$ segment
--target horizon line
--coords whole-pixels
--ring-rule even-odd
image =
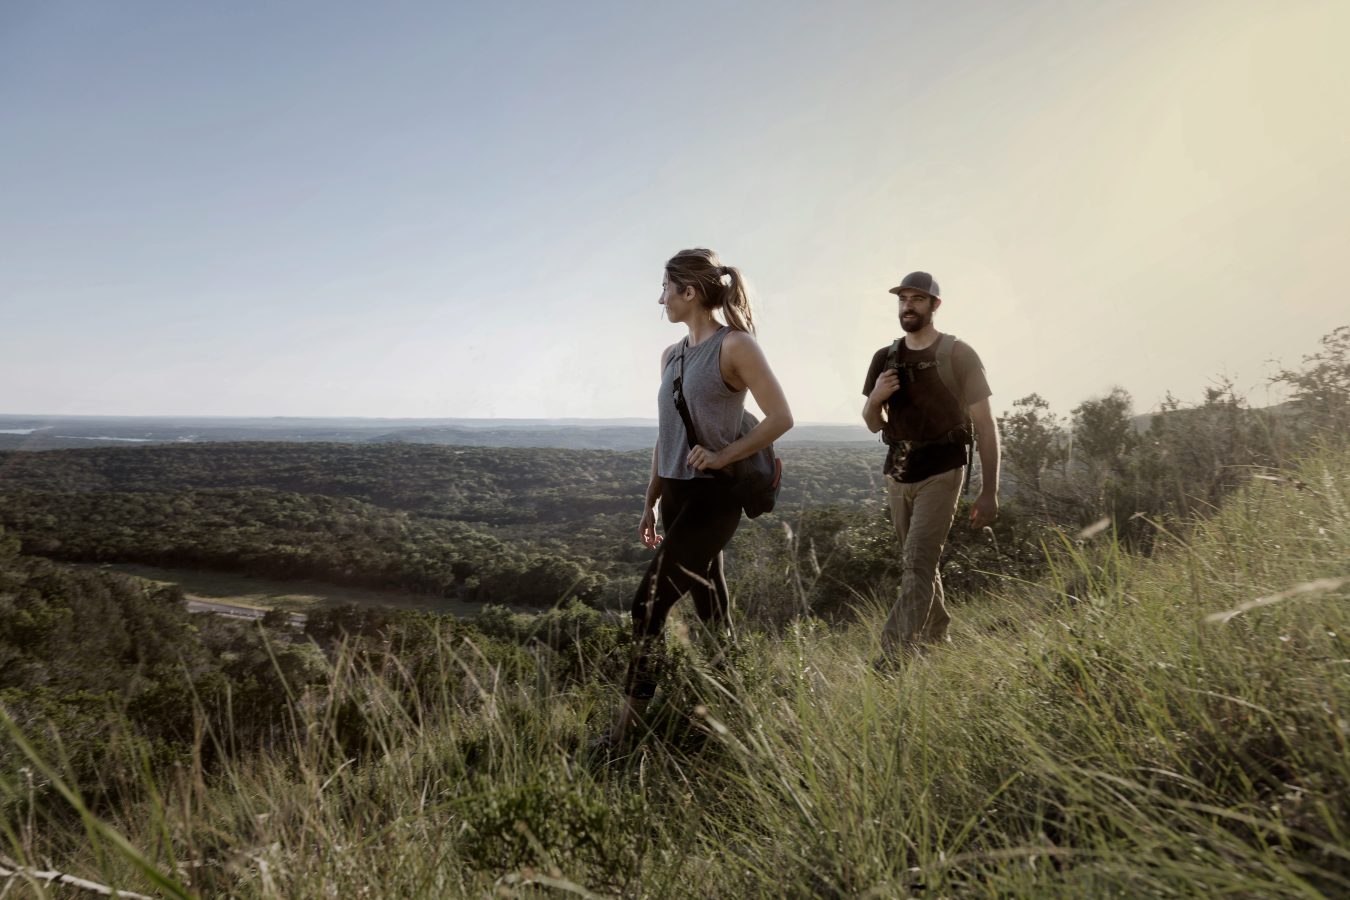
[[[0,412],[0,419],[53,420],[63,421],[80,419],[101,420],[115,419],[141,421],[146,420],[211,420],[228,421],[232,420],[277,421],[324,421],[339,420],[381,422],[528,422],[582,423],[592,422],[631,423],[635,425],[656,427],[658,419],[632,416],[560,417],[497,416],[446,416],[442,417],[331,415],[284,415],[160,414],[97,414],[91,413],[69,414]],[[866,427],[862,422],[799,421],[793,426]]]

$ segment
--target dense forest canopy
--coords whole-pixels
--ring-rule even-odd
[[[67,561],[135,563],[313,580],[475,601],[547,607],[570,595],[612,608],[624,605],[646,556],[635,539],[638,506],[650,468],[650,453],[397,443],[227,442],[0,453],[0,521],[21,538],[24,551]],[[1187,407],[1170,397],[1159,414],[1141,420],[1122,389],[1085,401],[1062,418],[1035,394],[1016,400],[998,420],[1003,436],[1003,517],[989,535],[954,528],[945,565],[949,576],[975,584],[988,577],[1035,574],[1044,529],[1074,529],[1107,517],[1130,544],[1146,550],[1160,520],[1210,509],[1255,466],[1275,466],[1297,447],[1345,424],[1348,327],[1328,334],[1302,368],[1281,371],[1275,378],[1292,389],[1290,406],[1254,410],[1225,383],[1206,389],[1204,402]],[[777,511],[743,527],[728,551],[732,559],[808,558],[822,607],[836,607],[838,595],[885,587],[893,577],[879,443],[825,446],[783,445],[784,487]]]
[[[612,604],[643,557],[633,534],[638,503],[651,465],[649,453],[387,444],[266,443],[259,442],[0,453],[0,520],[22,538],[25,551],[68,561],[127,562],[319,581],[513,605],[551,606],[569,593],[595,602],[613,578]],[[793,448],[783,451],[790,474],[777,516],[799,515],[815,504],[866,506],[880,494],[876,446],[856,448]]]

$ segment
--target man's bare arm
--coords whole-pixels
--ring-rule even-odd
[[[999,434],[989,399],[986,398],[968,407],[978,438],[977,443],[981,466],[981,491],[972,507],[970,521],[974,527],[979,528],[991,524],[997,516],[1000,460],[1001,454]]]
[[[865,402],[862,412],[862,417],[870,432],[875,433],[881,430],[886,420],[885,409],[887,401],[899,388],[899,376],[892,368],[882,372],[878,377],[875,385]]]

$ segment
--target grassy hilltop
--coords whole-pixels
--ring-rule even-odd
[[[35,796],[64,779],[59,746],[46,741],[46,760],[27,759],[24,779],[6,779],[5,865],[64,871],[121,889],[207,896],[794,896],[1320,896],[1350,892],[1350,635],[1345,562],[1350,556],[1350,454],[1341,449],[1314,456],[1297,472],[1256,476],[1189,534],[1163,534],[1151,559],[1129,555],[1106,534],[1060,548],[1047,581],[1004,584],[961,607],[953,646],[888,677],[869,670],[876,619],[833,630],[801,619],[779,636],[747,635],[729,667],[706,667],[697,637],[676,626],[675,683],[652,717],[654,732],[607,766],[589,763],[583,746],[610,705],[623,640],[589,610],[554,614],[551,630],[499,611],[472,628],[424,619],[363,637],[359,622],[311,687],[291,689],[287,721],[254,753],[222,729],[197,733],[194,751],[163,767],[144,757],[84,821]],[[95,786],[64,784],[78,808]],[[127,733],[122,750],[136,759],[138,743]]]
[[[790,458],[795,486],[781,509],[742,528],[728,552],[738,639],[723,657],[678,613],[669,630],[667,678],[642,735],[615,757],[595,758],[587,743],[607,727],[630,639],[613,607],[630,594],[645,555],[633,548],[631,501],[647,471],[644,454],[436,447],[254,444],[0,454],[0,895],[65,896],[113,887],[125,896],[352,897],[596,896],[687,897],[1312,897],[1350,894],[1350,325],[1330,333],[1301,369],[1278,374],[1294,396],[1282,411],[1252,410],[1228,388],[1211,388],[1193,409],[1172,401],[1140,432],[1123,391],[1082,403],[1066,425],[1034,394],[1000,417],[1006,465],[1017,487],[994,530],[954,529],[942,572],[956,612],[953,643],[888,674],[872,671],[876,632],[896,586],[894,540],[879,508],[875,448],[800,448]],[[319,581],[480,604],[470,619],[374,604],[316,608],[299,629],[281,609],[246,622],[188,610],[181,588],[87,565],[107,562]],[[516,615],[500,603],[514,601],[542,612]]]

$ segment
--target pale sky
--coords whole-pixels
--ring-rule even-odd
[[[910,269],[931,270],[944,288],[937,326],[969,341],[985,359],[997,412],[1035,390],[1060,413],[1119,384],[1147,411],[1169,391],[1195,401],[1216,376],[1229,376],[1259,405],[1273,400],[1267,376],[1317,349],[1318,337],[1350,321],[1346,295],[1350,218],[1350,7],[1345,0],[1173,2],[802,3],[290,2],[283,4],[0,0],[0,413],[444,417],[654,417],[659,351],[684,333],[659,316],[662,263],[681,247],[712,246],[755,286],[760,340],[800,422],[857,422],[869,356],[900,333],[889,288]]]

